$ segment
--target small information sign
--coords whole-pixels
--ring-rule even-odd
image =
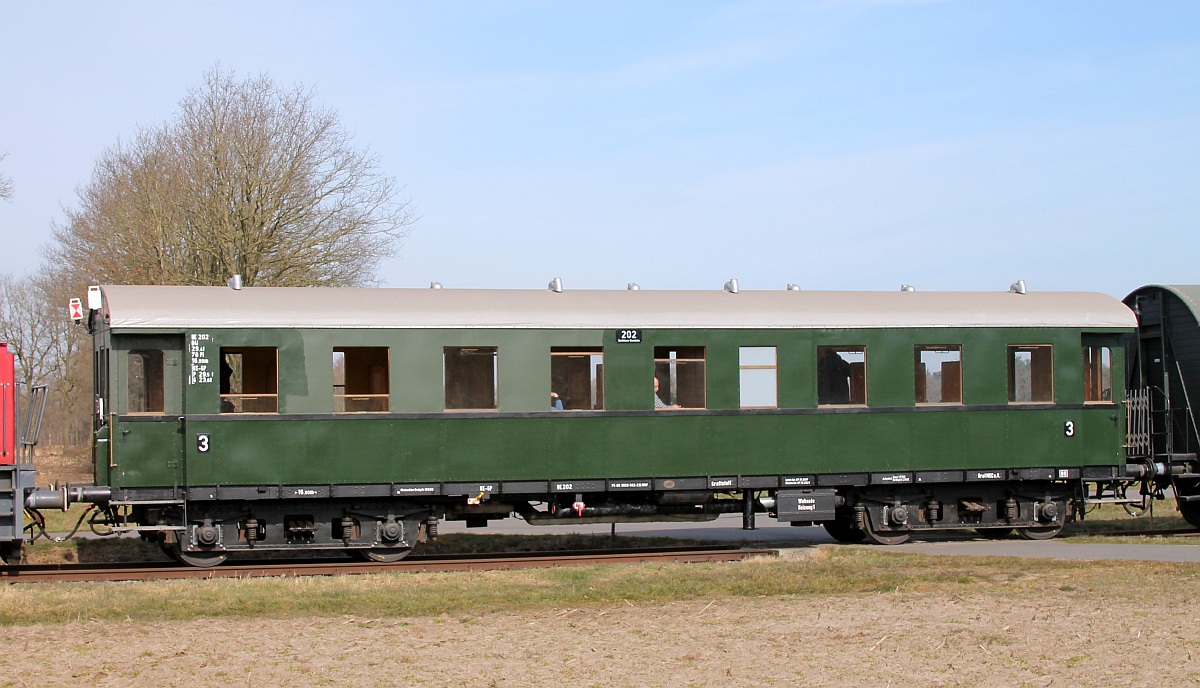
[[[642,331],[639,329],[620,329],[616,331],[616,343],[642,343]]]

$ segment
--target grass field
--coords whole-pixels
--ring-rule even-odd
[[[137,583],[137,595],[112,594],[126,584],[61,584],[11,585],[0,590],[0,620],[7,625],[115,620],[152,620],[235,617],[274,618],[336,614],[364,617],[458,614],[477,609],[516,611],[533,608],[726,597],[800,596],[804,597],[906,591],[1006,595],[1046,585],[1064,590],[1103,590],[1110,595],[1137,595],[1148,589],[1184,589],[1200,585],[1200,565],[1147,562],[1078,562],[1041,560],[1034,566],[1025,560],[975,557],[951,558],[896,554],[881,548],[823,546],[802,557],[758,560],[743,565],[691,564],[604,565],[518,571],[399,574],[341,577],[191,580]]]

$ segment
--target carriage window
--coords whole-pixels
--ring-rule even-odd
[[[271,347],[255,347],[229,348],[221,347],[220,352],[220,413],[277,413],[278,405],[277,349]]]
[[[818,405],[866,405],[866,349],[862,346],[818,346],[817,354]]]
[[[655,347],[654,352],[655,363],[654,376],[658,383],[658,388],[655,392],[656,399],[655,408],[706,408],[705,348],[692,346],[668,347]]]
[[[915,377],[915,400],[917,404],[962,404],[961,346],[917,346],[914,351]]]
[[[446,410],[494,410],[498,409],[497,384],[497,347],[444,347],[444,386]]]
[[[604,408],[603,397],[603,349],[570,347],[552,347],[551,352],[551,389],[552,395],[550,406],[553,410],[559,408],[555,402],[561,402],[561,410],[599,410]]]
[[[1112,355],[1111,348],[1102,346],[1088,346],[1083,348],[1085,379],[1085,402],[1109,402],[1113,399],[1112,376]]]
[[[165,409],[164,353],[160,350],[133,350],[128,352],[127,365],[128,391],[126,399],[126,412],[130,414],[163,414]]]
[[[385,347],[346,347],[333,349],[333,409],[335,413],[352,412],[389,412],[389,350]]]
[[[739,358],[740,404],[742,408],[777,408],[777,362],[776,347],[739,347]]]
[[[1053,401],[1053,362],[1052,345],[1014,345],[1008,347],[1009,355],[1008,365],[1009,397],[1010,403],[1033,403]]]

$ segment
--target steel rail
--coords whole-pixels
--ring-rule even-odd
[[[1088,532],[1077,532],[1061,535],[1062,538],[1095,536],[1100,537],[1152,537],[1156,536],[1169,537],[1200,537],[1200,530],[1189,529],[1164,529],[1123,531],[1119,530]]]
[[[395,563],[359,562],[345,559],[258,561],[229,562],[212,568],[200,568],[157,562],[106,564],[70,564],[28,565],[0,567],[0,583],[137,581],[183,579],[250,578],[347,575],[388,573],[442,572],[472,570],[506,570],[604,564],[723,562],[737,561],[754,556],[777,556],[779,551],[772,549],[740,549],[736,547],[712,547],[708,548],[676,548],[590,552],[546,552],[467,555],[412,556]]]

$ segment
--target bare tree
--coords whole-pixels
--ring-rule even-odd
[[[13,185],[11,177],[0,173],[0,199],[10,199],[13,192]],[[2,153],[0,156],[0,161],[3,161],[7,157],[7,153]]]
[[[141,129],[131,144],[117,143],[97,160],[90,184],[79,192],[79,209],[69,211],[65,225],[55,227],[48,258],[71,272],[70,283],[222,284],[235,273],[249,286],[344,286],[373,284],[379,261],[391,255],[415,219],[407,202],[399,201],[394,180],[380,173],[376,156],[352,147],[351,138],[335,113],[315,105],[313,92],[301,87],[284,91],[265,75],[241,80],[217,67],[181,101],[176,118],[163,126]]]
[[[48,384],[51,392],[43,430],[44,439],[50,444],[78,444],[86,441],[90,388],[90,346],[84,329],[71,324],[66,307],[69,297],[53,273],[43,272],[36,275],[19,278],[0,274],[0,339],[7,341],[17,357],[20,378],[30,385]]]
[[[20,377],[30,384],[44,383],[54,373],[52,357],[54,345],[51,318],[47,318],[47,301],[36,280],[30,277],[18,278],[8,275],[0,275],[0,340],[7,341],[11,350],[18,358],[18,368]]]

